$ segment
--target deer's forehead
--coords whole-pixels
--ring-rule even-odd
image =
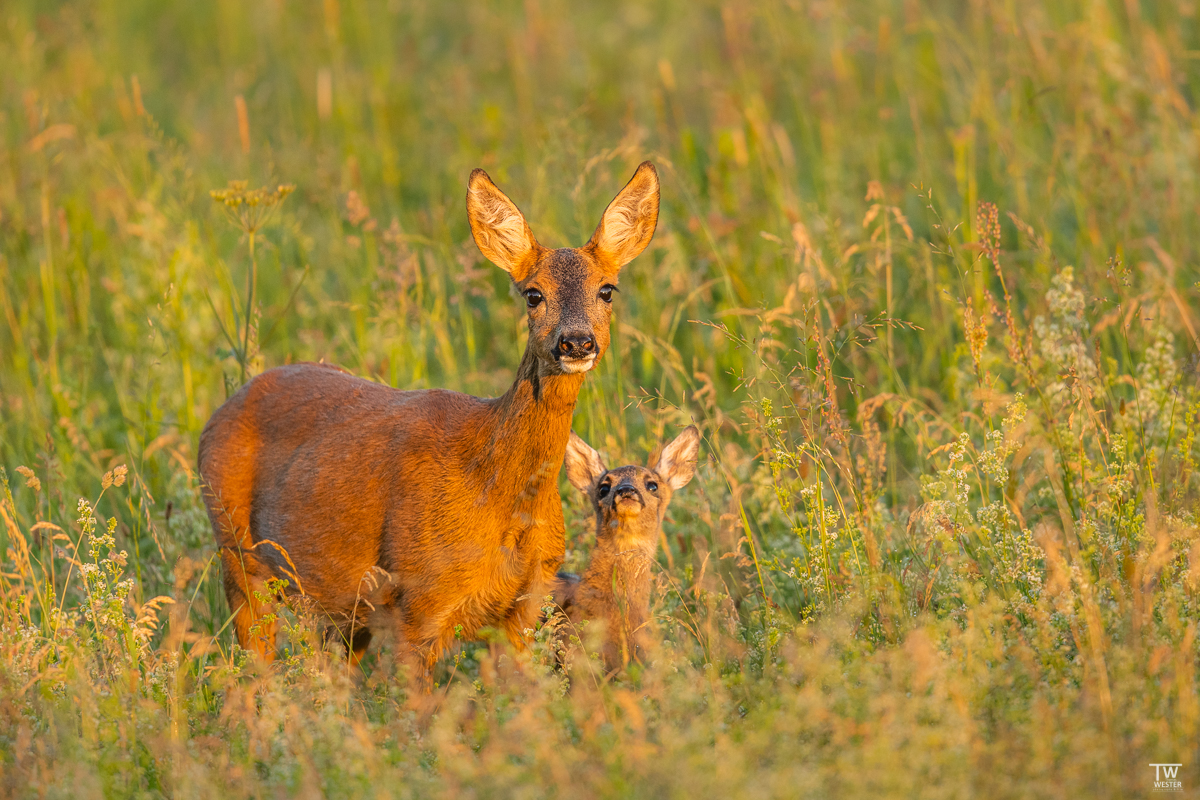
[[[584,251],[574,248],[563,248],[549,251],[540,259],[525,284],[535,285],[544,292],[560,291],[583,287],[607,281],[615,282],[615,276],[606,275],[596,259]]]
[[[650,476],[651,472],[647,468],[635,465],[631,465],[611,469],[605,477],[617,484],[623,480],[628,479],[635,482]]]

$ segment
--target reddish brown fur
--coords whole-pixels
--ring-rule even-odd
[[[282,576],[317,603],[359,659],[370,640],[370,622],[387,614],[424,675],[460,629],[469,638],[483,625],[497,625],[519,644],[563,558],[563,520],[556,478],[568,442],[572,413],[586,371],[596,365],[607,347],[611,307],[599,294],[603,284],[615,284],[619,268],[648,244],[657,216],[658,186],[653,167],[647,161],[609,207],[586,247],[549,250],[538,245],[519,211],[480,169],[472,173],[467,205],[473,232],[483,254],[510,273],[520,292],[539,291],[544,299],[529,311],[530,338],[512,388],[500,398],[482,399],[446,390],[399,391],[321,364],[299,364],[268,370],[245,385],[211,417],[201,437],[199,460],[239,643],[269,659],[274,653],[274,630],[260,619],[271,608],[264,581]]]
[[[638,657],[643,645],[649,613],[652,568],[665,512],[674,492],[692,480],[699,443],[699,431],[690,425],[648,467],[626,466],[606,470],[597,452],[572,433],[566,456],[568,479],[591,499],[596,515],[596,545],[582,578],[563,572],[555,578],[554,601],[572,623],[587,619],[603,627],[602,657],[608,670],[618,669]]]

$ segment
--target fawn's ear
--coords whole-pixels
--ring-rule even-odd
[[[606,470],[601,460],[599,453],[572,431],[569,440],[566,452],[565,463],[569,482],[578,489],[586,493],[590,492],[591,488],[604,474]]]
[[[665,447],[652,469],[674,490],[680,489],[690,482],[695,473],[700,437],[698,429],[694,426],[690,426]]]
[[[521,281],[527,276],[541,249],[525,219],[517,207],[492,181],[483,169],[474,169],[469,178],[467,198],[467,211],[473,237],[479,249],[486,258],[510,274],[514,281]]]
[[[615,269],[619,269],[632,260],[643,251],[652,239],[656,226],[659,208],[659,183],[656,169],[650,161],[641,164],[630,181],[613,200],[606,209],[599,224],[585,248],[590,250]]]

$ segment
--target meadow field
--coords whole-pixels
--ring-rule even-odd
[[[0,21],[0,797],[730,797],[1137,797],[1153,793],[1156,763],[1176,764],[1185,795],[1200,789],[1200,112],[1200,7],[1195,0],[743,0],[290,3],[8,0]],[[551,624],[532,631],[522,654],[493,638],[466,642],[440,665],[430,714],[384,640],[355,673],[301,597],[283,611],[280,659],[265,667],[236,646],[196,467],[198,434],[211,413],[252,374],[287,362],[324,360],[397,388],[444,387],[490,397],[509,387],[526,339],[524,303],[472,243],[463,202],[469,171],[482,166],[522,209],[543,245],[582,245],[608,202],[644,158],[658,165],[663,201],[654,243],[622,273],[609,353],[585,381],[573,428],[614,464],[636,462],[691,422],[703,431],[698,477],[673,499],[655,574],[653,640],[646,662],[609,677],[585,649],[556,669]],[[594,542],[589,507],[563,477],[568,569],[582,567]]]

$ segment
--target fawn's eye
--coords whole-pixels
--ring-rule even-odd
[[[606,284],[600,288],[598,293],[600,298],[607,303],[612,303],[612,293],[615,291],[619,291],[614,285]]]
[[[601,485],[598,489],[597,492],[598,497],[602,499],[606,497],[610,493],[611,489],[610,485],[606,483]]]
[[[658,485],[656,481],[651,480],[646,482],[646,487],[649,492],[653,493],[657,493],[658,489]]]
[[[544,299],[544,297],[540,291],[536,289],[529,289],[524,292],[524,296],[527,302],[527,306],[532,309],[541,304]]]

